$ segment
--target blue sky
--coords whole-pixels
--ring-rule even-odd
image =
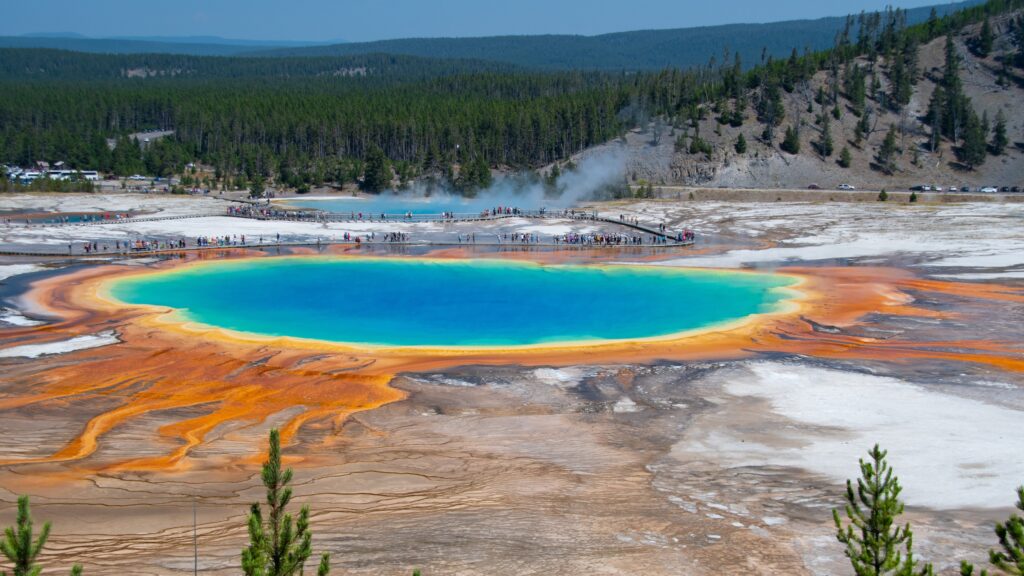
[[[321,41],[340,39],[358,41],[410,37],[473,36],[556,33],[591,34],[640,29],[687,27],[742,22],[762,22],[837,15],[882,9],[888,4],[904,8],[940,3],[935,0],[524,0],[495,2],[475,0],[128,0],[8,0],[0,10],[0,35],[46,32],[74,32],[92,36],[175,36],[210,35],[246,39]]]

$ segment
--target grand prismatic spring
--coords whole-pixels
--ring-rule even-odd
[[[108,293],[120,302],[169,307],[179,311],[182,320],[266,336],[280,336],[383,346],[513,346],[563,342],[588,342],[665,336],[743,320],[749,315],[780,310],[780,301],[794,293],[780,289],[796,281],[780,275],[628,266],[544,266],[531,263],[495,260],[437,260],[292,257],[201,264],[162,273],[139,275],[113,282]]]

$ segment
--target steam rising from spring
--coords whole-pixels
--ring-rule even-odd
[[[574,167],[564,169],[553,185],[529,171],[500,177],[488,188],[478,191],[474,197],[464,197],[456,191],[418,182],[410,190],[385,192],[397,201],[403,198],[427,198],[460,203],[468,211],[482,210],[498,206],[512,206],[524,209],[552,209],[572,207],[583,201],[602,198],[614,187],[624,186],[627,154],[623,148],[604,148],[583,156]]]

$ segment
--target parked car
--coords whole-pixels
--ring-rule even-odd
[[[808,186],[809,191],[810,190],[819,190],[822,188],[817,184],[813,184],[813,183]]]
[[[840,190],[856,190],[856,189],[853,185],[847,184],[840,184],[837,188]]]
[[[932,186],[926,185],[924,185],[921,187],[922,191],[930,191],[932,190]]]
[[[971,188],[967,186],[960,187],[962,192],[970,192],[971,190]]]
[[[1001,189],[1001,191],[1005,193],[1010,191],[1010,188],[1007,186],[1003,186]]]
[[[948,189],[949,192],[959,192],[958,187],[954,186],[950,186]]]
[[[939,186],[933,186],[932,188],[934,191],[941,192],[943,191],[943,187]]]
[[[1020,187],[1018,186],[1015,186],[1011,187],[1011,192],[1012,192],[1016,193],[1021,191]]]
[[[980,189],[979,192],[986,193],[997,193],[999,192],[998,188],[992,186],[988,186]]]

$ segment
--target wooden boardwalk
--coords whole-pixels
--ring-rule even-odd
[[[311,241],[259,242],[254,243],[150,249],[114,250],[92,252],[55,250],[40,250],[0,248],[1,256],[87,258],[107,256],[116,257],[131,257],[212,250],[283,248],[291,247],[364,246],[451,247],[513,248],[522,249],[532,248],[593,249],[616,248],[648,248],[661,249],[693,246],[694,240],[677,241],[674,236],[642,224],[601,216],[596,213],[575,213],[536,211],[522,211],[514,214],[454,214],[450,216],[439,214],[398,215],[385,218],[351,218],[349,214],[321,213],[314,217],[303,218],[221,213],[158,217],[146,217],[79,222],[26,224],[25,226],[101,226],[133,223],[220,217],[290,222],[321,223],[367,223],[390,224],[413,223],[463,223],[484,222],[516,218],[583,221],[603,223],[627,228],[662,239],[662,243],[627,244],[594,243],[535,242],[403,241],[399,242],[356,240],[344,241],[329,240]]]

